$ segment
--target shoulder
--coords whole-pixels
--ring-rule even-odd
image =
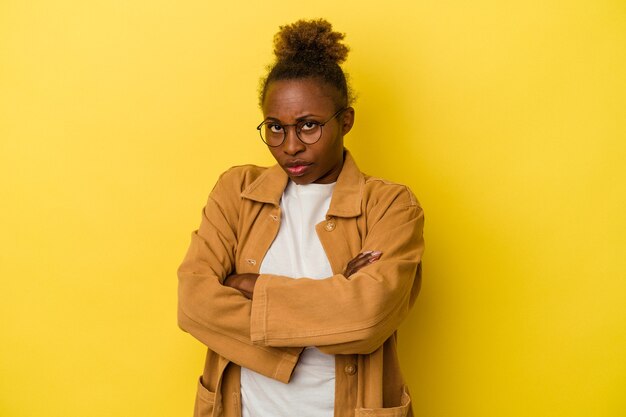
[[[406,185],[394,182],[378,177],[364,175],[364,184],[362,196],[362,215],[369,229],[378,225],[389,230],[395,230],[399,233],[398,228],[408,228],[412,230],[416,233],[423,228],[424,218],[424,212],[418,200],[410,188]]]
[[[209,196],[209,200],[212,200],[222,206],[238,206],[241,200],[241,196],[244,190],[264,173],[268,168],[249,164],[231,167],[220,175]]]
[[[397,183],[378,177],[363,174],[364,180],[364,187],[363,194],[364,202],[367,206],[374,205],[399,205],[407,207],[420,207],[420,204],[411,189],[406,185]]]
[[[241,192],[249,185],[265,172],[269,168],[250,164],[244,165],[234,166],[223,172],[219,177],[213,190],[212,194],[224,192],[232,193],[232,192],[237,191]]]

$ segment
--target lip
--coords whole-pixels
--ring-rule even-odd
[[[300,176],[305,175],[312,163],[307,161],[301,160],[290,160],[292,161],[287,161],[284,165],[285,170],[292,176]]]

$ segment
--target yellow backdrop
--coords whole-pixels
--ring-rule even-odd
[[[0,292],[0,415],[9,417],[188,416],[192,411],[196,377],[202,369],[204,347],[176,326],[176,271],[207,195],[221,170],[238,163],[272,163],[254,128],[261,118],[256,95],[258,79],[271,59],[271,40],[279,25],[304,17],[325,17],[347,35],[352,50],[346,68],[358,93],[356,127],[345,139],[364,171],[411,185],[427,211],[424,289],[411,316],[400,330],[401,355],[418,417],[544,416],[626,416],[626,168],[626,3],[622,0],[521,1],[419,1],[375,2],[322,0],[311,4],[283,0],[243,3],[199,1],[1,1],[0,6]]]

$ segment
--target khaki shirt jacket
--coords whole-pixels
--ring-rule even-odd
[[[397,356],[396,330],[409,311],[419,291],[421,278],[423,211],[413,194],[407,187],[365,175],[360,171],[347,150],[343,167],[338,178],[325,220],[316,225],[316,231],[335,275],[322,280],[296,279],[268,274],[259,275],[251,301],[236,290],[222,285],[223,279],[232,273],[258,273],[263,258],[277,234],[281,223],[280,200],[289,178],[277,164],[269,169],[250,165],[231,168],[222,175],[212,191],[203,210],[200,228],[193,232],[189,249],[178,270],[179,284],[178,320],[180,328],[192,335],[208,347],[204,371],[198,382],[194,416],[219,416],[232,417],[241,415],[240,366],[288,384],[304,346],[315,346],[323,352],[336,355],[335,417],[373,416],[398,417],[412,415],[410,397],[401,374]],[[348,262],[365,249],[382,251],[382,258],[346,278],[343,274]]]

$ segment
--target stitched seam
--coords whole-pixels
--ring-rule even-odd
[[[317,336],[328,336],[348,333],[368,330],[379,325],[383,325],[388,322],[396,311],[402,308],[405,303],[403,302],[398,304],[396,308],[392,310],[387,314],[382,313],[369,321],[363,323],[357,327],[347,327],[336,329],[325,329],[314,331],[310,331],[297,336],[289,335],[273,335],[270,337],[265,333],[265,343],[271,343],[275,341],[286,340],[295,340]],[[406,294],[404,298],[405,299],[409,298],[410,294]]]
[[[280,353],[275,351],[271,348],[259,345],[249,345],[249,339],[245,339],[234,335],[232,336],[226,336],[234,340],[241,343],[246,346],[264,351],[278,358],[284,359],[286,357],[290,358],[293,356],[284,352]],[[189,316],[185,310],[181,307],[182,312],[189,320],[198,325],[209,328],[214,331],[219,332],[219,329],[208,324],[201,323],[195,320],[190,316]]]

